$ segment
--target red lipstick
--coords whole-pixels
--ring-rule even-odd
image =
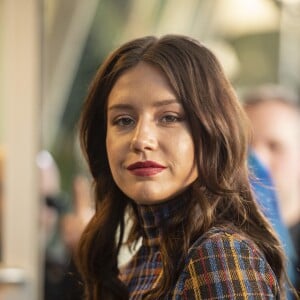
[[[128,166],[127,169],[133,174],[137,176],[143,176],[141,177],[151,176],[155,175],[163,171],[166,167],[155,162],[151,161],[144,161],[140,162],[137,162]]]

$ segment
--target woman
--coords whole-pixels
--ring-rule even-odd
[[[267,299],[283,297],[283,279],[284,265],[281,247],[271,228],[255,204],[249,185],[246,163],[247,151],[247,130],[244,116],[237,99],[216,58],[207,48],[188,37],[170,35],[161,38],[147,37],[134,40],[125,44],[110,55],[96,74],[84,106],[81,123],[81,142],[95,183],[96,212],[82,236],[78,251],[78,265],[84,280],[88,299]],[[128,246],[134,246],[141,237],[142,244],[127,266],[118,267],[118,255],[124,239],[125,218],[128,212],[131,227],[127,242]]]

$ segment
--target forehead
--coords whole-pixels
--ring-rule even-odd
[[[265,102],[258,103],[251,105],[246,106],[246,110],[248,114],[252,119],[256,119],[263,118],[266,123],[277,120],[276,123],[281,122],[286,122],[296,127],[299,127],[300,116],[300,112],[295,108],[291,105],[282,102],[276,101],[263,101]]]
[[[110,92],[108,99],[108,107],[113,103],[128,101],[139,99],[139,101],[143,100],[152,99],[159,99],[163,100],[176,98],[175,92],[171,86],[167,77],[159,68],[152,65],[144,62],[140,62],[135,66],[127,70],[117,79]]]

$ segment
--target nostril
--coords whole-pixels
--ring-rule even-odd
[[[156,148],[156,144],[155,139],[149,136],[143,136],[145,137],[133,138],[131,144],[131,148],[136,151],[148,151],[153,150]]]

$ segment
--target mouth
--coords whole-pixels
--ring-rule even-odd
[[[152,176],[157,174],[163,171],[166,167],[162,165],[152,161],[145,161],[141,162],[137,162],[128,166],[127,169],[128,170],[133,174],[137,176],[141,176],[143,177],[148,176]]]

